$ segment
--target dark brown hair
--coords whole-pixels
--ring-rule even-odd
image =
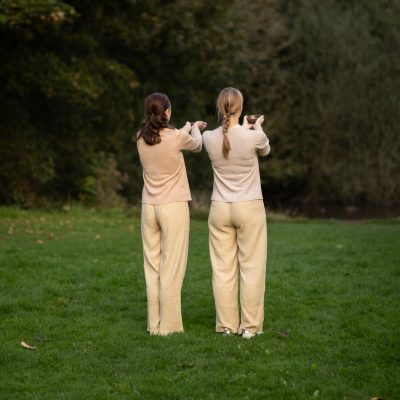
[[[142,138],[149,145],[154,145],[160,143],[161,139],[159,132],[163,129],[170,127],[165,111],[172,106],[169,99],[164,93],[152,93],[145,98],[144,116],[140,128],[137,139]]]

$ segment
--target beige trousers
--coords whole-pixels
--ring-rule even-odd
[[[185,273],[188,253],[189,227],[190,222],[188,204],[185,200],[185,202],[175,202],[157,205],[147,204],[142,204],[141,224],[147,297],[147,310],[148,318],[147,329],[150,334],[159,335],[165,335],[175,332],[183,332],[183,326],[181,312],[181,290]]]
[[[212,282],[216,309],[216,332],[223,332],[226,327],[234,333],[242,333],[243,329],[253,333],[260,332],[263,328],[265,283],[267,248],[267,236],[265,208],[262,200],[253,200],[234,203],[229,203],[213,201],[211,205],[209,216],[209,238],[210,254],[213,272]],[[238,294],[240,276],[240,295],[241,317],[239,319]]]

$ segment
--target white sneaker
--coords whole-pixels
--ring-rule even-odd
[[[233,335],[232,331],[228,328],[224,328],[223,336],[231,336]]]
[[[245,339],[250,339],[257,335],[255,333],[250,332],[245,329],[242,332],[242,338]]]
[[[264,334],[263,333],[263,331],[258,331],[260,332],[254,333],[250,332],[245,329],[242,332],[242,338],[246,339],[250,339],[256,336]]]

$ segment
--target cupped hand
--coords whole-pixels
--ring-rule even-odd
[[[257,130],[262,130],[262,126],[260,125],[262,125],[264,121],[264,117],[262,114],[256,121],[254,125],[254,128]]]
[[[196,126],[200,129],[198,130],[202,130],[206,128],[207,124],[206,122],[202,121],[197,121],[193,123],[193,126]]]
[[[247,116],[246,114],[243,118],[242,127],[249,129],[251,129],[253,126],[253,124],[250,124],[247,118]]]

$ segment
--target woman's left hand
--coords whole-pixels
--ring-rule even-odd
[[[257,130],[261,130],[261,131],[263,130],[261,125],[262,125],[264,121],[264,117],[262,114],[256,121],[254,125],[254,129]]]
[[[206,128],[207,124],[206,122],[202,121],[197,121],[193,123],[193,126],[196,126],[200,129],[198,130],[202,130]]]

